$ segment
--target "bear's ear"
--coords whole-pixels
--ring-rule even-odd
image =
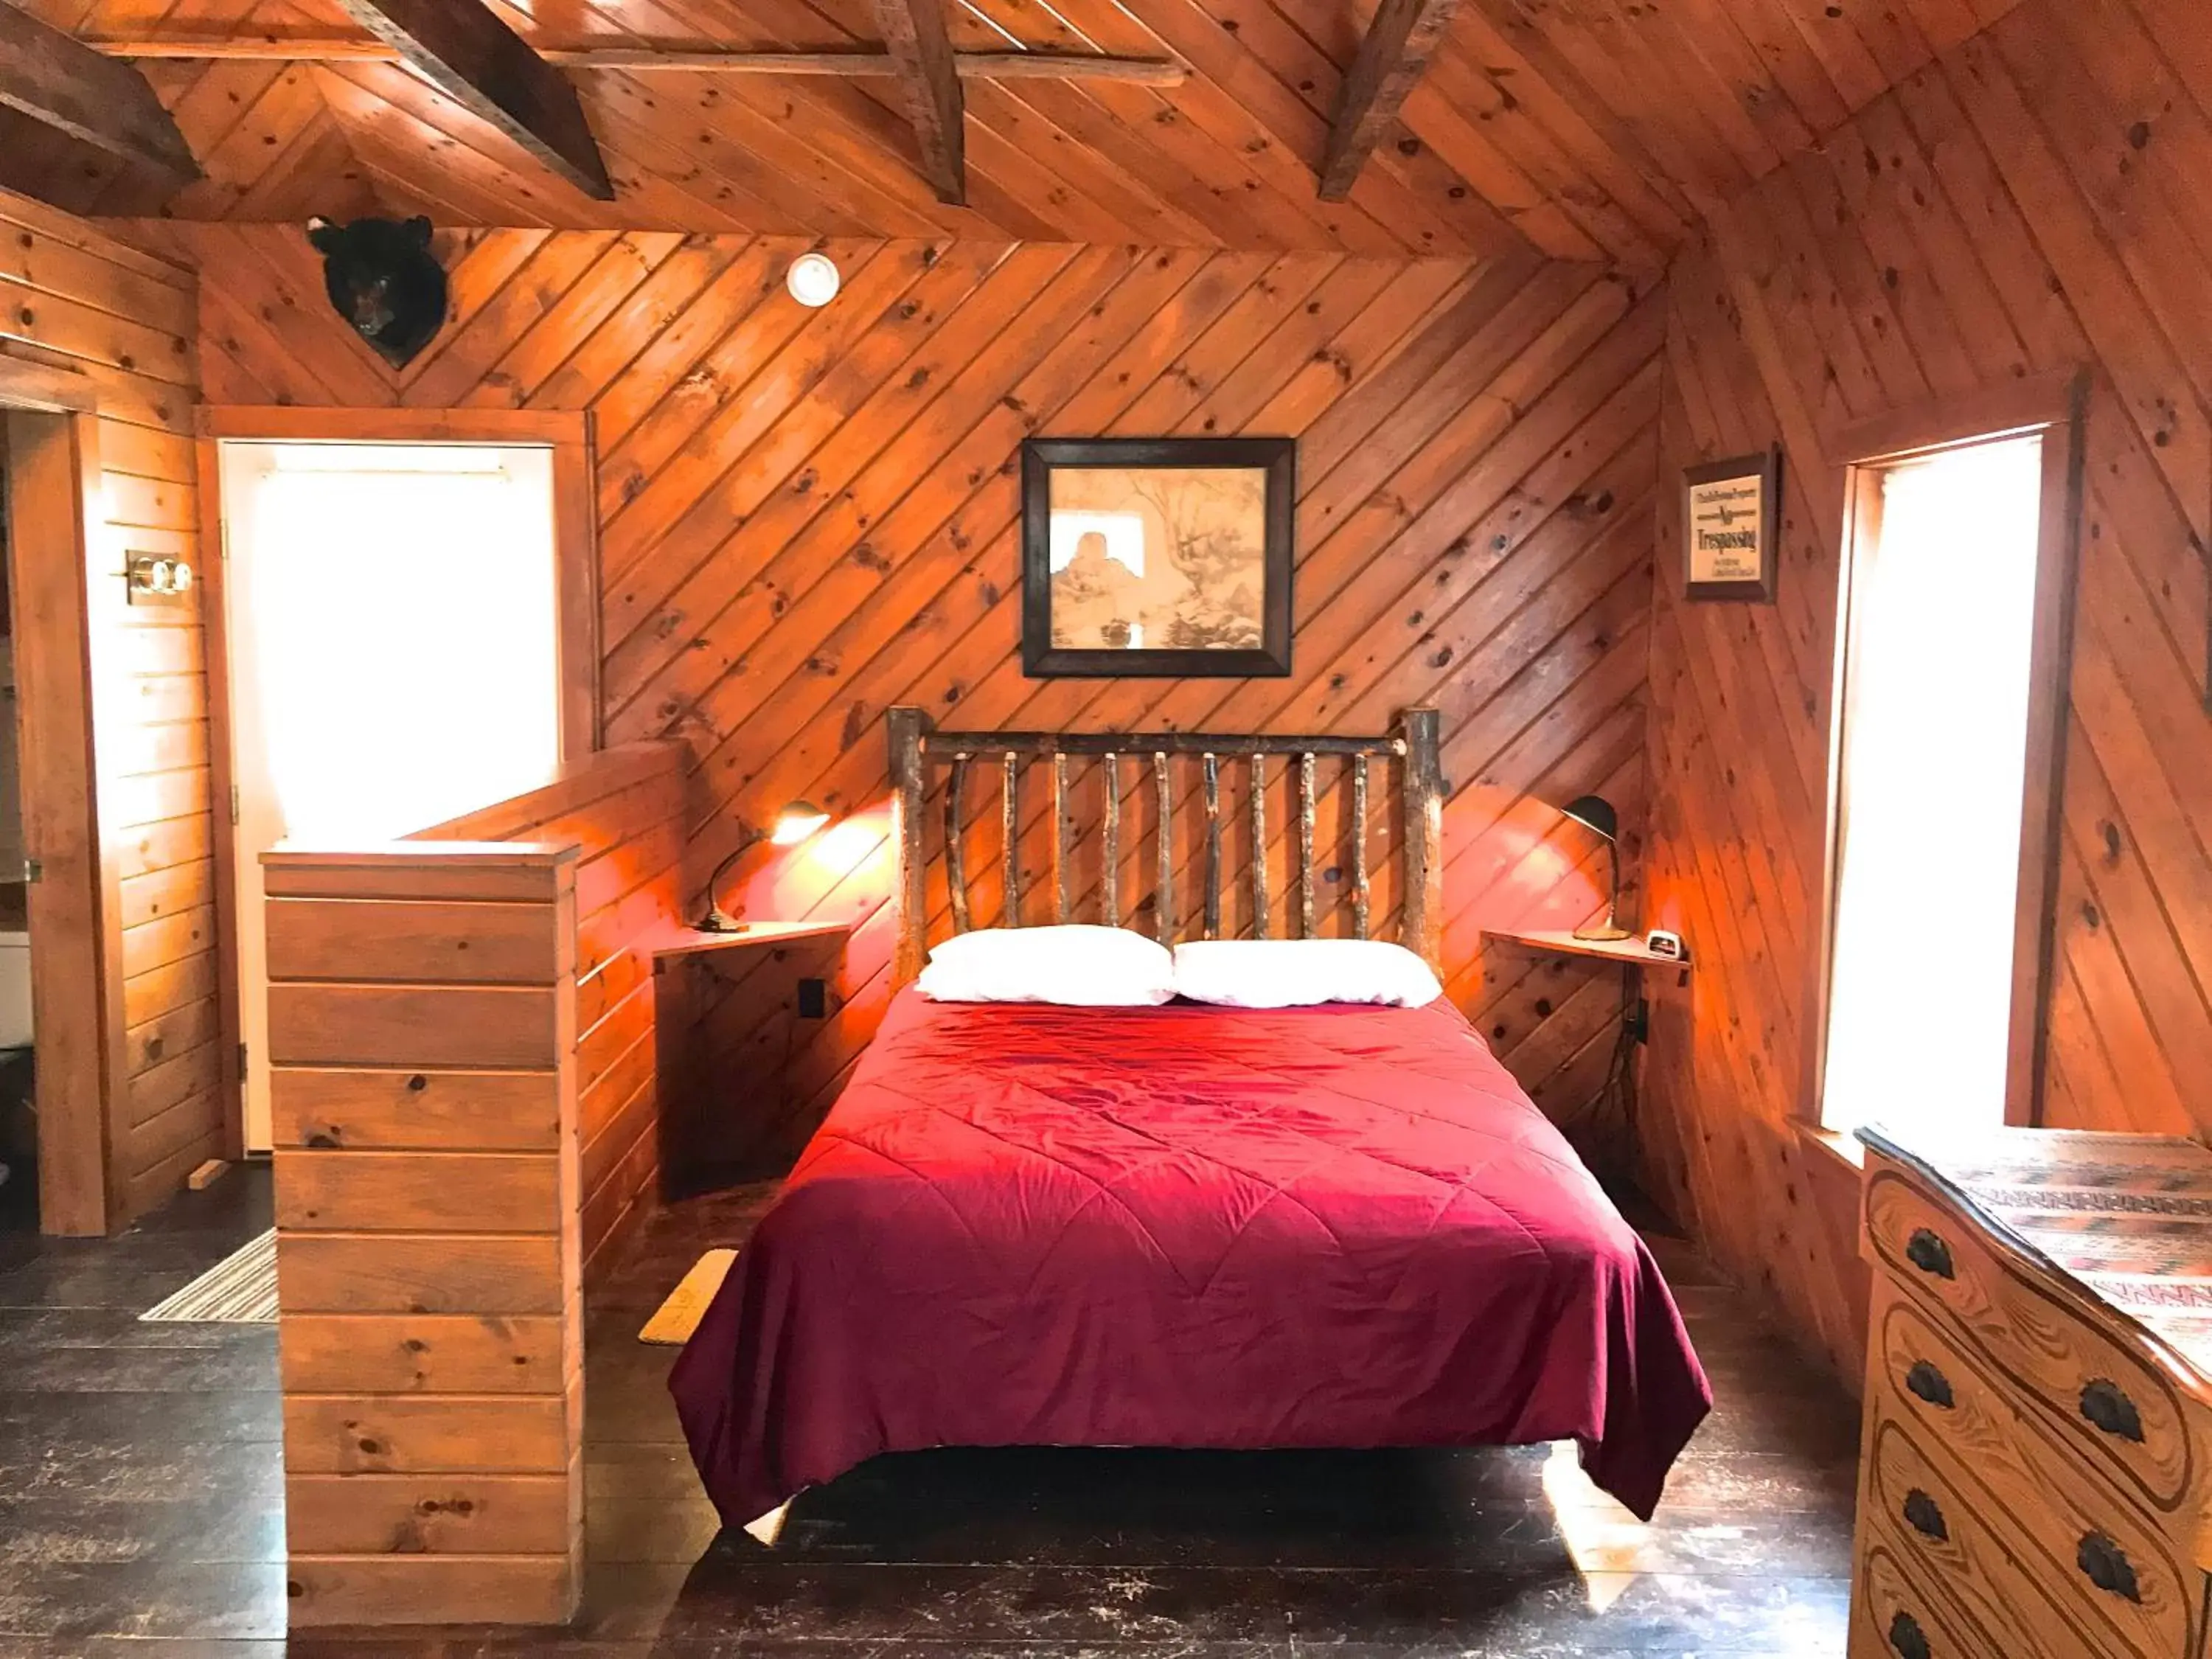
[[[407,220],[403,228],[418,248],[426,251],[429,248],[433,232],[432,222],[426,216],[418,216]]]
[[[343,242],[342,228],[325,217],[318,215],[307,221],[307,230],[309,242],[316,250],[326,255],[336,253]]]

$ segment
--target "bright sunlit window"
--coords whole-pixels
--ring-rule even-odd
[[[1838,862],[1821,1118],[1833,1130],[1883,1120],[1898,1127],[1995,1126],[2003,1121],[2041,483],[2040,435],[1957,448],[1881,469],[1879,528],[1854,550],[1844,684]]]
[[[257,686],[268,769],[287,838],[334,846],[393,838],[536,787],[555,769],[558,750],[557,614],[550,450],[526,447],[252,445],[226,465],[233,544],[234,623]]]

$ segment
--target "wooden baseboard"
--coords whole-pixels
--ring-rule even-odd
[[[287,1587],[289,1627],[294,1631],[334,1626],[378,1626],[486,1623],[562,1626],[574,1620],[580,1597],[580,1571],[569,1555],[420,1555],[317,1557],[294,1554],[289,1562]]]

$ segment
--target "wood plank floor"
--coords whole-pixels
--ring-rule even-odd
[[[448,1630],[419,1636],[286,1640],[273,1334],[265,1328],[137,1324],[135,1316],[268,1223],[266,1176],[250,1170],[179,1201],[123,1238],[95,1243],[0,1238],[0,1659],[711,1659],[714,1656],[1188,1656],[1197,1659],[1477,1656],[1826,1656],[1843,1653],[1856,1411],[1840,1390],[1752,1322],[1742,1304],[1680,1243],[1655,1237],[1721,1402],[1677,1472],[1658,1523],[1639,1528],[1545,1448],[1456,1453],[1205,1454],[1132,1451],[947,1451],[879,1460],[799,1501],[781,1549],[720,1538],[681,1447],[663,1382],[672,1351],[637,1345],[635,1328],[707,1243],[740,1241],[772,1189],[749,1188],[663,1210],[629,1239],[593,1297],[588,1335],[591,1572],[584,1620],[565,1635]]]

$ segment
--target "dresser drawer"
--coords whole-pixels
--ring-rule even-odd
[[[2194,1577],[2155,1518],[2051,1441],[2038,1421],[2021,1419],[1978,1362],[1908,1299],[1878,1291],[1876,1340],[1882,1360],[1881,1414],[1914,1427],[1914,1439],[1942,1480],[1963,1498],[1999,1515],[2043,1559],[2036,1577],[2051,1594],[2093,1610],[2133,1649],[2160,1653],[2192,1651],[2199,1613],[2187,1589]]]
[[[1867,1234],[1879,1262],[1898,1282],[1954,1319],[2012,1393],[2033,1407],[2062,1437],[2113,1471],[2153,1509],[2166,1514],[2179,1509],[2197,1473],[2180,1399],[2169,1381],[2142,1358],[2008,1267],[1979,1226],[1905,1176],[1885,1167],[1870,1175],[1866,1189]]]
[[[1996,1642],[1972,1631],[1956,1608],[1909,1576],[1890,1544],[1885,1541],[1872,1545],[1861,1559],[1854,1584],[1848,1659],[1978,1659],[1998,1650]]]
[[[1957,1637],[1977,1636],[1981,1644],[1968,1650],[2005,1659],[2084,1659],[2087,1654],[2129,1655],[2132,1650],[2112,1642],[2100,1649],[2088,1646],[2080,1631],[2094,1629],[2086,1620],[2063,1618],[2019,1565],[1998,1527],[1957,1491],[1899,1424],[1877,1410],[1870,1413],[1858,1525],[1862,1587],[1874,1583],[1863,1566],[1886,1548],[1903,1566],[1908,1581],[1934,1584],[1957,1615],[1931,1614]],[[2063,1586],[2048,1585],[2052,1600],[2069,1594]]]

